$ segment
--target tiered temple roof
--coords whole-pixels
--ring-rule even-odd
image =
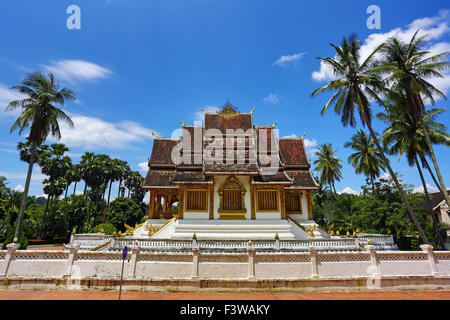
[[[282,184],[289,189],[305,189],[314,190],[318,187],[309,170],[310,166],[305,151],[303,139],[299,138],[276,138],[274,126],[253,126],[252,112],[239,114],[231,104],[227,103],[218,113],[205,113],[205,126],[189,126],[183,125],[183,133],[181,138],[155,138],[148,171],[142,188],[165,188],[176,187],[180,184],[211,184],[213,175],[252,175],[254,184]],[[182,148],[181,154],[185,162],[174,163],[172,155],[174,148]],[[222,148],[210,147],[215,143],[224,143]]]

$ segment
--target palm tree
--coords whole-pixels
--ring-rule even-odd
[[[44,189],[48,196],[43,215],[43,220],[38,237],[40,240],[44,232],[47,211],[49,203],[55,196],[59,196],[61,187],[62,185],[63,189],[61,193],[66,189],[68,184],[66,179],[64,178],[66,174],[70,169],[72,165],[71,158],[64,153],[70,150],[63,144],[52,144],[49,151],[44,152],[40,158],[39,164],[42,170],[42,173],[50,177],[43,182],[47,185]]]
[[[113,159],[111,162],[110,172],[109,179],[110,182],[109,187],[108,197],[107,201],[107,205],[109,205],[111,192],[112,183],[121,179],[122,175],[122,173],[123,161],[122,161],[118,159]]]
[[[59,140],[61,136],[59,124],[59,120],[65,121],[71,127],[75,126],[69,116],[55,105],[63,105],[68,100],[74,100],[75,96],[73,92],[66,88],[60,89],[58,84],[55,82],[53,74],[44,75],[42,72],[34,72],[28,74],[22,82],[24,84],[12,87],[28,97],[20,100],[12,101],[5,109],[9,111],[15,110],[20,108],[22,112],[12,126],[10,131],[12,132],[18,129],[20,135],[28,128],[29,132],[27,139],[30,143],[30,157],[26,180],[16,227],[15,238],[19,239],[21,232],[25,206],[30,184],[33,166],[36,160],[36,148],[45,141],[49,135]]]
[[[425,109],[424,103],[422,95],[434,105],[435,101],[434,96],[445,98],[445,94],[443,93],[426,80],[430,76],[443,78],[441,71],[450,69],[450,63],[440,61],[450,53],[446,52],[429,57],[430,52],[421,49],[421,47],[427,39],[427,35],[418,38],[418,29],[411,39],[409,43],[405,43],[396,37],[388,38],[381,51],[385,57],[384,63],[374,70],[379,73],[388,74],[387,82],[391,84],[391,90],[405,95],[412,115],[417,119],[423,131],[426,143],[437,174],[441,189],[448,205],[450,205],[450,199],[437,162],[429,132],[426,127],[423,120],[423,116]]]
[[[122,185],[122,181],[127,179],[127,177],[129,173],[131,170],[127,163],[124,161],[121,162],[121,167],[120,172],[121,170],[120,176],[118,188],[118,197],[124,192],[124,188]]]
[[[411,114],[405,97],[398,99],[396,103],[386,105],[387,110],[386,113],[381,113],[376,116],[388,124],[383,134],[383,139],[386,146],[390,146],[388,153],[393,155],[398,154],[399,160],[404,153],[410,166],[416,166],[418,170],[424,190],[427,208],[431,214],[438,240],[438,243],[441,249],[445,249],[445,244],[440,233],[439,221],[433,211],[426,182],[424,178],[420,163],[419,158],[424,158],[429,152],[423,132],[422,127],[419,123],[418,119]],[[441,144],[450,146],[450,136],[445,131],[445,126],[433,120],[440,113],[444,112],[447,109],[432,109],[425,112],[425,115],[421,118],[429,133],[429,136],[433,144]]]
[[[312,93],[312,97],[329,90],[336,91],[331,98],[326,104],[322,110],[322,116],[332,104],[334,106],[334,110],[341,118],[341,123],[345,126],[356,126],[355,112],[359,115],[363,125],[368,127],[370,134],[385,165],[391,175],[409,214],[415,225],[421,238],[425,243],[429,242],[415,214],[397,177],[391,167],[389,161],[386,157],[372,127],[372,113],[369,99],[373,99],[383,106],[383,101],[379,98],[378,93],[385,91],[385,89],[379,75],[373,72],[374,57],[383,45],[378,47],[360,64],[360,41],[353,35],[348,39],[344,39],[341,47],[331,44],[336,51],[336,55],[334,59],[328,57],[326,58],[317,58],[331,68],[338,79],[329,82],[328,84],[317,89]]]
[[[81,181],[81,165],[79,164],[74,164],[67,173],[66,179],[68,180],[68,185],[74,183],[74,186],[72,195],[75,195],[77,183]]]
[[[316,153],[317,158],[314,162],[315,166],[316,166],[314,170],[320,174],[319,180],[320,184],[327,184],[330,188],[336,195],[335,181],[339,181],[342,177],[341,171],[342,167],[341,162],[343,161],[335,156],[336,149],[335,151],[330,143],[321,145]]]
[[[372,138],[371,140],[361,128],[355,135],[353,135],[350,142],[345,143],[345,147],[350,148],[357,151],[349,156],[348,160],[350,164],[354,167],[357,174],[363,174],[371,180],[372,187],[372,191],[375,192],[374,180],[381,174],[380,170],[385,170],[385,166],[380,155],[376,150],[376,148]]]

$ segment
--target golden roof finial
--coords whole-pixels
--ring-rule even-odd
[[[305,132],[301,137],[300,139],[303,140],[306,134]]]
[[[250,111],[250,115],[252,115],[255,110],[255,108],[254,108]]]
[[[201,108],[201,109],[206,116],[206,110],[203,108]]]
[[[277,124],[277,121],[276,120],[272,126],[273,129]]]
[[[180,119],[180,122],[183,128],[184,126],[185,128],[185,125]]]
[[[154,139],[157,139],[158,137],[152,130],[152,135]]]

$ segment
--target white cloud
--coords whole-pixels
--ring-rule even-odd
[[[0,171],[0,176],[4,176],[5,177],[9,180],[14,179],[21,179],[25,180],[27,175],[26,173],[8,172],[4,171]],[[31,178],[31,181],[36,181],[43,182],[41,181],[49,177],[41,173],[40,168],[36,165],[35,164]]]
[[[148,162],[140,162],[139,164],[138,162],[138,167],[139,167],[141,171],[143,171],[147,172],[149,168],[148,167]]]
[[[98,118],[72,114],[70,116],[74,124],[74,128],[71,128],[64,122],[60,124],[61,138],[60,143],[66,144],[69,148],[74,147],[80,147],[86,149],[92,149],[100,147],[115,149],[129,149],[133,147],[133,143],[149,139],[153,139],[152,130],[144,127],[138,123],[130,121],[124,121],[117,123],[108,122]]]
[[[279,101],[278,98],[277,94],[269,94],[268,96],[264,97],[262,101],[266,103],[277,104],[278,104]]]
[[[342,190],[343,191],[337,192],[339,195],[344,194],[349,194],[358,195],[362,192],[360,191],[356,191],[351,188],[351,187],[347,187]]]
[[[91,81],[108,77],[114,72],[108,69],[94,63],[86,61],[80,60],[60,60],[58,61],[52,61],[50,65],[43,65],[43,68],[47,71],[53,73],[57,79],[65,80],[70,82],[79,81]]]
[[[6,111],[5,109],[9,104],[11,101],[23,99],[27,96],[16,91],[11,89],[1,84],[0,85],[0,118],[5,117],[9,117],[16,116],[19,114],[20,108],[13,111]]]
[[[438,192],[440,190],[435,186],[433,186],[427,183],[426,185],[427,187],[427,191],[430,193]],[[422,185],[421,186],[414,188],[413,191],[415,193],[423,193],[424,191],[424,189]]]
[[[15,191],[23,192],[24,191],[24,187],[20,184],[18,185],[14,188],[14,192]]]
[[[375,33],[371,34],[362,42],[361,51],[361,61],[363,61],[380,45],[386,40],[391,37],[396,36],[408,43],[416,31],[420,28],[419,36],[428,35],[428,41],[424,47],[432,55],[438,54],[450,50],[450,43],[446,42],[436,42],[436,40],[449,33],[450,29],[448,24],[450,11],[443,10],[433,17],[427,17],[415,20],[404,28],[397,28],[385,33]],[[312,78],[316,81],[324,81],[336,79],[332,71],[328,66],[321,62],[320,65],[320,70],[312,73]],[[450,86],[450,73],[444,73],[444,78],[430,78],[429,81],[444,93],[448,93]]]
[[[276,61],[272,64],[274,65],[282,67],[285,67],[289,65],[296,65],[298,61],[300,61],[303,57],[306,54],[304,53],[299,53],[295,54],[282,56]]]
[[[378,180],[382,179],[386,179],[387,180],[391,178],[390,174],[386,172],[385,173],[380,176],[379,176]]]
[[[18,150],[14,149],[0,148],[0,152],[2,152],[14,154],[18,154],[19,152]]]

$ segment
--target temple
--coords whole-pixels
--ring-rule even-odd
[[[155,136],[152,153],[148,163],[149,168],[142,188],[150,192],[150,198],[148,212],[149,220],[134,232],[134,236],[156,239],[192,239],[193,236],[202,239],[230,240],[235,239],[257,240],[278,238],[292,239],[329,238],[328,234],[319,229],[312,217],[311,192],[319,188],[310,171],[310,163],[307,158],[303,138],[278,138],[276,132],[276,124],[266,126],[253,124],[253,110],[247,113],[241,113],[230,103],[226,103],[218,112],[212,113],[204,111],[204,125],[182,125],[182,135],[176,138],[163,138]]]

